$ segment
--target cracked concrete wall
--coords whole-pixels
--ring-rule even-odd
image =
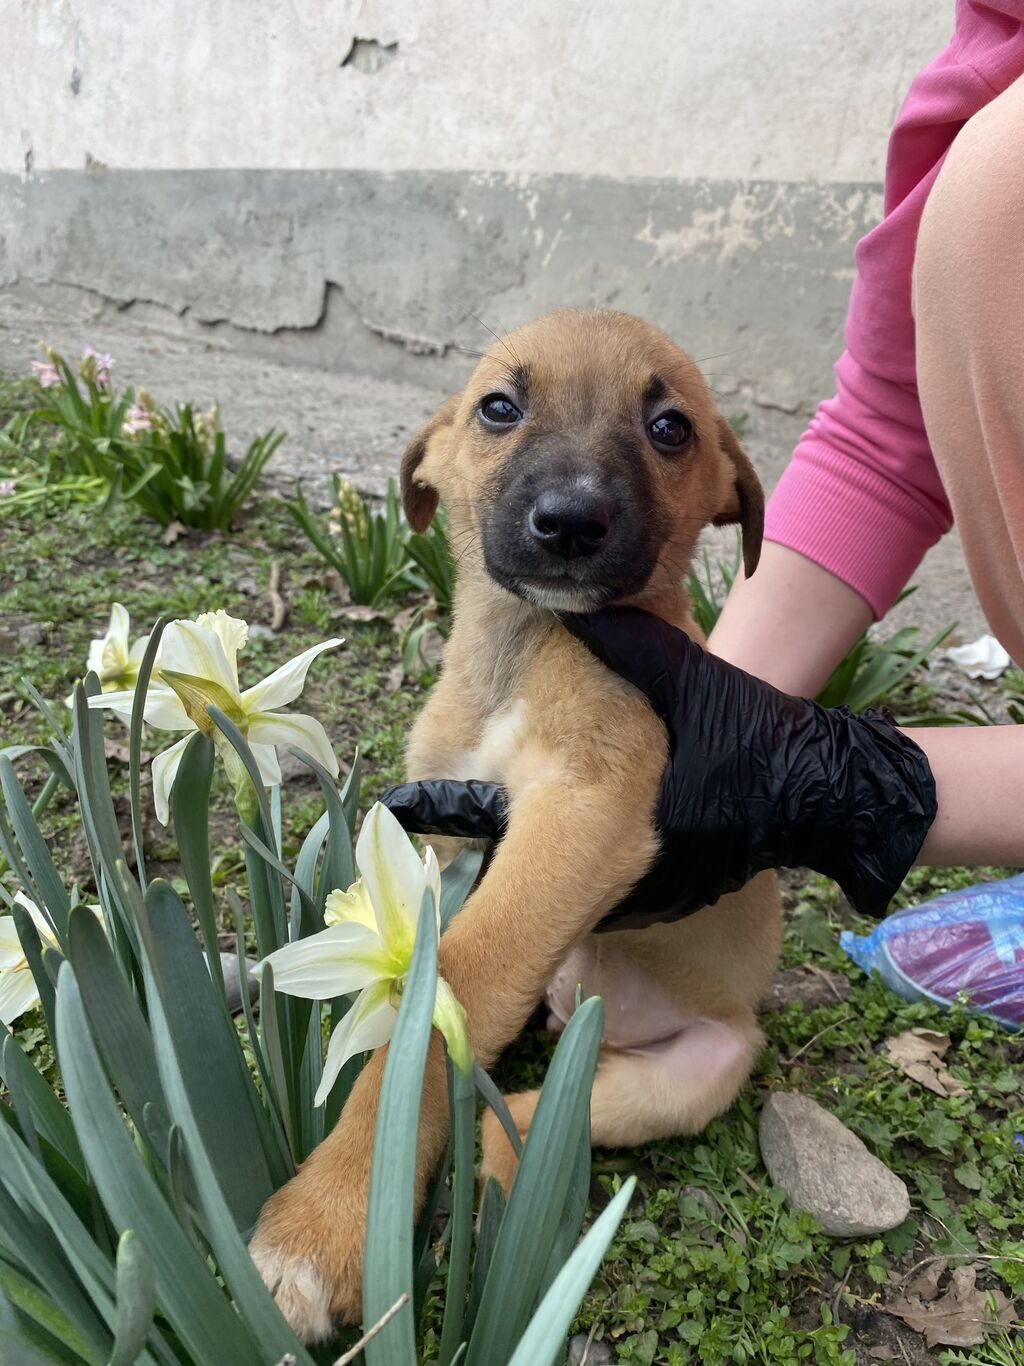
[[[658,322],[706,362],[716,388],[754,404],[798,414],[829,388],[851,276],[853,244],[878,218],[886,136],[912,74],[948,39],[953,4],[924,0],[824,4],[821,0],[636,0],[629,6],[525,0],[513,7],[454,0],[293,0],[256,7],[239,0],[165,0],[142,8],[122,0],[0,0],[8,78],[0,86],[0,286],[15,292],[70,287],[167,326],[205,330],[236,346],[304,364],[332,364],[435,384],[455,383],[467,366],[462,351],[487,344],[485,325],[506,327],[554,305],[599,303],[636,311]]]

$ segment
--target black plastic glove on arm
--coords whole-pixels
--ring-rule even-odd
[[[881,915],[912,864],[937,813],[934,782],[925,754],[882,713],[854,716],[846,709],[827,710],[812,701],[791,697],[712,655],[667,623],[638,609],[617,608],[590,615],[565,615],[563,624],[605,664],[643,692],[668,729],[670,752],[655,812],[662,847],[654,866],[598,928],[631,929],[680,918],[736,890],[764,869],[804,866],[832,877],[862,914]],[[408,829],[447,833],[493,836],[505,819],[503,789],[489,784],[423,783],[394,790],[383,798]]]

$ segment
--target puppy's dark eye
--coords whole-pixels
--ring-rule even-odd
[[[523,415],[519,408],[503,395],[499,393],[494,393],[484,397],[479,406],[479,412],[485,424],[492,427],[509,427],[519,422]]]
[[[686,445],[693,435],[693,428],[689,419],[683,414],[675,410],[671,410],[662,414],[647,425],[647,431],[652,443],[659,448],[670,450],[676,450]]]

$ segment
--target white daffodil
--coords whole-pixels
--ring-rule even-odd
[[[108,693],[133,687],[136,683],[149,638],[145,636],[130,644],[130,618],[126,609],[119,603],[114,603],[111,608],[110,619],[105,636],[91,640],[87,660],[87,671],[97,674],[103,692]],[[118,715],[128,724],[131,718],[131,704],[125,709],[118,709]],[[69,708],[73,706],[73,693],[65,700]]]
[[[7,1026],[26,1012],[39,1004],[39,994],[19,939],[13,916],[7,914],[0,916],[0,1021]],[[13,899],[27,911],[39,935],[43,946],[55,949],[59,946],[49,922],[37,906],[22,892],[18,892]],[[99,906],[90,908],[99,918],[102,914]]]
[[[111,608],[110,620],[105,636],[91,641],[87,662],[87,670],[97,673],[103,691],[109,692],[130,687],[136,682],[141,664],[149,639],[148,635],[138,638],[134,644],[130,644],[130,617],[126,609],[119,603],[114,603]]]
[[[269,786],[282,782],[275,746],[288,745],[303,749],[337,777],[338,763],[321,722],[309,716],[276,710],[294,701],[302,691],[310,664],[320,654],[343,643],[334,638],[304,651],[254,686],[242,691],[238,678],[237,655],[247,642],[248,624],[221,611],[199,615],[195,621],[178,620],[169,624],[161,638],[159,682],[147,690],[143,719],[156,729],[187,734],[153,760],[153,785],[157,818],[165,825],[169,818],[169,795],[191,732],[201,730],[217,744],[239,797],[248,781],[240,762],[209,716],[209,706],[218,707],[246,736],[264,783]],[[89,700],[90,707],[109,708],[122,717],[130,714],[134,693],[126,691],[100,695]]]
[[[440,871],[432,849],[422,859],[394,815],[378,802],[366,815],[356,846],[356,858],[361,877],[348,891],[334,891],[326,900],[327,929],[281,948],[262,961],[272,966],[274,987],[283,993],[321,1001],[358,992],[358,996],[331,1036],[316,1104],[323,1104],[347,1059],[382,1045],[391,1038],[411,962],[423,893],[431,889],[439,928]],[[445,980],[438,978],[433,1021],[446,1040],[452,1060],[465,1072],[473,1065],[464,1012]]]

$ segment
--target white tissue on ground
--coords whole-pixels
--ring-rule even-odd
[[[994,636],[985,634],[970,644],[945,650],[947,657],[972,679],[995,680],[1008,668],[1011,662],[1007,652]]]

